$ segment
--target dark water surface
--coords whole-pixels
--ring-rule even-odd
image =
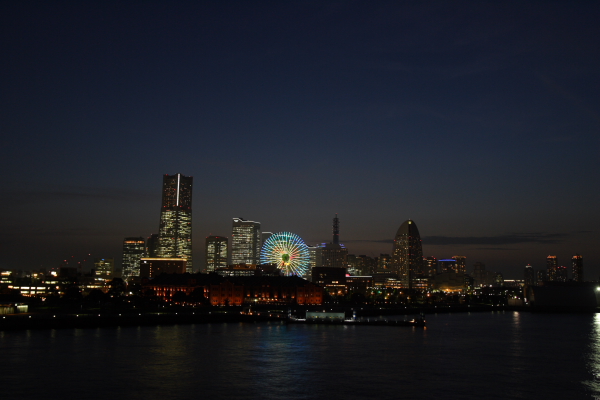
[[[600,373],[600,314],[536,314],[513,312],[427,315],[428,329],[377,326],[284,325],[272,323],[206,324],[129,328],[71,329],[0,332],[0,399],[59,399],[67,398],[100,399],[383,399],[600,399],[600,381],[595,376]]]

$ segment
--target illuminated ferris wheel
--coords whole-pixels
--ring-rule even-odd
[[[288,232],[280,232],[272,235],[265,241],[261,249],[260,260],[261,264],[274,264],[283,271],[286,276],[303,276],[307,272],[309,264],[309,256],[308,247],[298,235]]]

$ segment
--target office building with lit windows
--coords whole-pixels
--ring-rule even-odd
[[[213,272],[220,268],[225,268],[228,264],[228,238],[220,236],[210,236],[206,238],[205,248],[206,262],[206,272]]]
[[[449,258],[451,259],[441,259],[438,261],[438,265],[441,273],[458,273],[458,269],[456,260],[453,258]]]
[[[94,280],[98,283],[104,284],[110,281],[114,278],[114,259],[96,259],[94,263]]]
[[[438,261],[435,257],[431,256],[429,257],[425,257],[423,261],[424,263],[424,271],[427,277],[431,278],[435,277],[438,273]]]
[[[578,282],[583,282],[584,280],[583,269],[583,258],[581,255],[577,254],[572,257],[572,267],[573,281]]]
[[[555,281],[559,280],[557,275],[558,269],[557,256],[553,255],[549,255],[548,257],[547,255],[547,272],[546,277],[548,281]]]
[[[466,256],[453,256],[452,259],[456,260],[456,272],[459,273],[465,273],[467,272],[466,263]]]
[[[146,250],[146,242],[143,237],[130,237],[124,239],[123,243],[122,264],[122,278],[126,281],[132,277],[139,277],[140,273],[140,259],[145,256]]]
[[[421,238],[416,224],[411,220],[407,220],[399,228],[394,239],[392,258],[392,268],[398,274],[398,279],[404,288],[412,288],[414,283],[420,281],[423,277],[423,256]]]
[[[192,272],[193,267],[192,256],[192,186],[193,178],[185,176],[181,174],[163,176],[162,202],[158,240],[157,258],[181,258],[187,260],[186,272]]]
[[[231,252],[231,263],[235,265],[243,264],[252,265],[256,265],[260,263],[260,254],[262,238],[261,237],[261,229],[260,222],[250,221],[240,218],[233,218]]]

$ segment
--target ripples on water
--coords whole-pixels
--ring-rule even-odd
[[[40,331],[0,332],[0,399],[54,399],[73,398],[96,399],[357,399],[475,399],[600,398],[600,314],[560,315],[507,312],[439,315],[428,315],[428,329],[399,327],[256,324],[207,324],[130,328],[74,329]]]

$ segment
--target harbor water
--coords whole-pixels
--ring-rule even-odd
[[[537,399],[589,399],[600,398],[600,314],[535,314],[523,312],[484,312],[427,315],[427,328],[378,326],[316,325],[273,323],[218,323],[141,327],[0,331],[0,390],[2,399],[55,399],[74,398],[97,399],[369,399]]]

